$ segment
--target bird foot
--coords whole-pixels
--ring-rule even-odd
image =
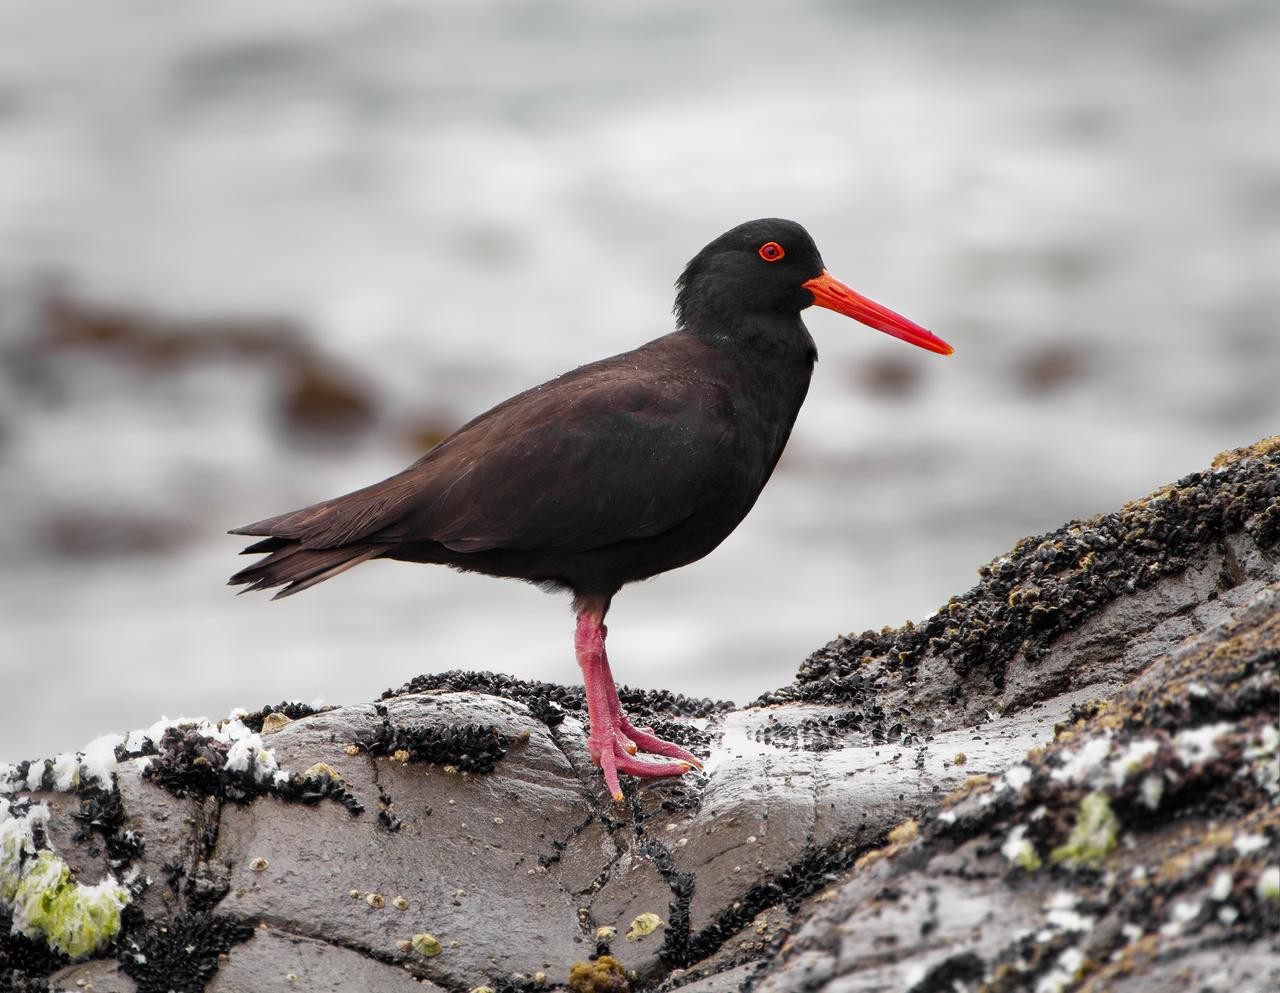
[[[607,631],[602,619],[609,603],[597,597],[580,600],[575,640],[575,650],[582,669],[590,729],[588,747],[594,763],[600,768],[615,803],[624,800],[618,775],[624,773],[641,778],[654,778],[681,775],[693,768],[701,768],[701,762],[683,748],[655,736],[650,729],[636,729],[624,714],[608,664],[604,641]],[[636,757],[639,752],[677,760],[668,762],[648,761]]]
[[[660,738],[653,734],[653,728],[635,728],[624,715],[619,715],[617,731],[633,742],[633,748],[637,747],[645,753],[664,756],[678,759],[699,769],[703,768],[702,762],[689,752],[676,744]]]
[[[601,769],[604,779],[614,801],[621,803],[624,799],[619,780],[619,772],[642,778],[659,778],[681,775],[700,765],[696,759],[667,762],[654,762],[633,757],[635,753],[628,750],[628,744],[632,749],[637,747],[626,735],[613,728],[608,728],[603,735],[597,735],[594,728],[588,739],[588,747],[594,763]],[[670,748],[678,747],[641,733],[645,737]]]

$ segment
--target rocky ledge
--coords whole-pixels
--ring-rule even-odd
[[[707,759],[703,775],[627,787],[625,804],[611,804],[587,756],[581,691],[478,672],[421,676],[374,703],[315,711],[298,703],[98,739],[80,752],[0,767],[0,990],[184,991],[447,990],[895,991],[1264,990],[1280,985],[1277,726],[1280,698],[1280,435],[1233,453],[1120,511],[1028,539],[980,570],[980,583],[920,624],[837,639],[806,660],[794,682],[746,708],[652,692],[623,691],[627,707]]]

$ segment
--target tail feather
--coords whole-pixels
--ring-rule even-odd
[[[385,554],[385,547],[375,545],[359,544],[319,549],[304,548],[299,542],[280,538],[270,538],[244,549],[246,553],[270,552],[267,557],[241,570],[231,577],[228,585],[245,585],[244,592],[283,587],[272,599],[277,599],[300,592],[341,573],[367,560]]]
[[[233,529],[228,533],[240,535],[295,539],[315,547],[335,547],[356,542],[368,537],[395,519],[400,509],[414,494],[413,480],[405,472],[381,482],[354,492],[304,508]]]
[[[271,553],[287,547],[292,543],[291,539],[280,537],[268,537],[245,548],[240,554],[248,554]],[[242,533],[240,532],[228,532],[232,533]]]
[[[404,471],[365,488],[317,504],[233,529],[230,534],[254,536],[255,542],[244,549],[244,554],[260,554],[266,557],[232,575],[230,585],[245,585],[243,592],[281,587],[275,598],[291,595],[327,580],[364,561],[385,555],[391,550],[397,538],[387,530],[407,513],[412,513],[425,477],[421,468]]]

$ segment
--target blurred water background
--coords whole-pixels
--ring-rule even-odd
[[[822,359],[787,455],[751,517],[705,561],[623,592],[610,616],[614,670],[624,682],[744,701],[789,679],[803,656],[838,633],[923,617],[976,580],[975,568],[1022,536],[1116,506],[1207,462],[1215,452],[1280,430],[1280,6],[1270,0],[1017,2],[775,0],[372,3],[6,0],[0,21],[0,758],[37,757],[179,713],[218,715],[287,698],[361,702],[419,672],[461,667],[577,682],[567,604],[518,583],[377,562],[280,604],[225,588],[242,543],[225,529],[346,491],[399,470],[448,430],[519,389],[670,330],[671,283],[688,257],[725,228],[755,216],[790,216],[809,226],[836,276],[948,338],[958,353],[945,361],[825,312],[809,312]]]

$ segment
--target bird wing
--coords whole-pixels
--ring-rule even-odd
[[[715,491],[709,460],[728,429],[726,420],[704,414],[705,393],[687,383],[639,383],[632,379],[623,386],[595,382],[554,414],[487,441],[480,453],[463,444],[420,468],[431,476],[411,512],[378,534],[396,541],[426,536],[456,551],[470,552],[499,548],[521,551],[546,548],[575,552],[661,533],[692,515]],[[619,409],[614,402],[621,392],[640,409]]]
[[[267,535],[299,541],[304,548],[328,548],[360,541],[385,544],[429,540],[463,553],[495,549],[581,551],[660,533],[678,525],[722,491],[714,456],[732,435],[727,392],[715,378],[690,372],[691,365],[668,347],[653,355],[644,351],[662,340],[638,350],[584,367],[517,396],[473,420],[403,472],[351,494],[241,529],[237,533]]]

